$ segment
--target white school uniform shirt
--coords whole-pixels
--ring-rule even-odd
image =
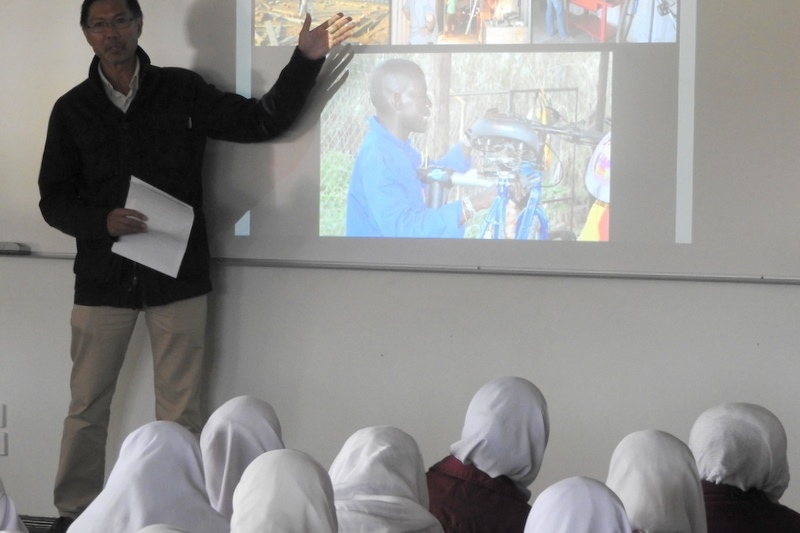
[[[246,396],[240,396],[227,401],[210,416],[201,433],[200,442],[205,478],[205,486],[212,506],[229,521],[232,515],[232,500],[234,490],[247,466],[257,457],[267,451],[284,448],[279,420],[275,411],[269,403],[258,398]]]
[[[606,485],[616,493],[624,505],[632,528],[649,533],[708,533],[702,487],[693,456],[687,445],[675,436],[659,430],[645,430],[635,432],[625,437],[618,445],[612,455]]]
[[[700,478],[718,484],[730,485],[745,491],[754,488],[765,492],[772,502],[777,503],[788,486],[790,477],[787,456],[787,439],[783,425],[774,414],[762,406],[746,403],[725,403],[711,408],[700,415],[691,429],[689,440],[689,446],[695,458]]]
[[[332,484],[340,533],[444,533],[441,524],[428,510],[429,498],[423,460],[416,441],[408,434],[398,428],[387,426],[376,426],[362,429],[354,433],[345,443],[329,469]]]
[[[479,389],[472,399],[467,410],[460,440],[451,445],[451,454],[465,464],[473,464],[480,470],[493,478],[504,475],[510,478],[521,492],[530,497],[529,485],[535,480],[541,466],[549,435],[549,418],[547,404],[540,390],[528,380],[518,377],[504,377],[489,382]]]
[[[620,499],[603,483],[591,478],[578,476],[565,479],[552,485],[541,492],[534,502],[526,522],[524,533],[631,533],[632,529]]]
[[[149,423],[133,431],[123,443],[117,460],[102,491],[69,528],[70,533],[135,533],[146,526],[156,524],[167,524],[194,533],[228,533],[229,523],[210,506],[205,490],[199,444],[196,438],[185,428],[174,422],[158,421]]]
[[[233,494],[233,513],[231,521],[231,533],[337,533],[337,521],[332,486],[328,473],[319,463],[306,453],[297,450],[282,449],[265,452],[249,464]]]
[[[28,530],[20,518],[17,512],[13,501],[6,493],[1,479],[0,482],[0,532],[28,533]]]

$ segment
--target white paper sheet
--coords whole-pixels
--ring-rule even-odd
[[[194,218],[193,208],[187,204],[150,185],[135,177],[131,177],[130,187],[125,207],[139,211],[148,217],[146,232],[138,234],[121,236],[112,246],[112,252],[147,266],[172,277],[176,277],[185,253]]]

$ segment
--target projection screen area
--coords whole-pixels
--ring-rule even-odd
[[[224,257],[256,261],[338,266],[538,272],[683,274],[696,272],[693,257],[707,253],[692,249],[696,4],[672,0],[568,0],[561,20],[548,12],[545,1],[483,0],[394,0],[355,3],[308,0],[278,6],[265,0],[237,1],[237,91],[258,94],[296,42],[300,19],[307,11],[318,21],[340,10],[354,16],[357,24],[347,82],[327,101],[315,125],[287,142],[293,151],[290,162],[276,165],[284,174],[273,178],[277,185],[243,208],[214,237]],[[254,182],[265,179],[262,163],[241,170]],[[708,275],[719,270],[709,264]]]

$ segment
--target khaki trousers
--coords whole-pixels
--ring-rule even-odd
[[[122,365],[140,310],[74,305],[71,317],[72,336],[71,355],[73,363],[70,381],[71,401],[64,423],[59,464],[54,489],[54,501],[60,515],[76,518],[102,490],[105,476],[105,454],[111,402]],[[207,296],[202,296],[165,305],[142,309],[150,337],[153,355],[156,419],[176,421],[198,435],[202,426],[200,407],[201,382],[205,365],[205,344],[207,313]]]

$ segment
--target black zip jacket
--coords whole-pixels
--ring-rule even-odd
[[[56,101],[50,118],[39,178],[41,212],[48,224],[76,238],[77,253],[74,264],[75,282],[75,303],[80,305],[140,308],[144,306],[162,305],[208,293],[211,289],[210,258],[203,204],[201,172],[207,138],[238,142],[258,142],[273,139],[290,128],[304,106],[324,60],[308,61],[297,49],[270,91],[259,100],[220,91],[190,70],[152,66],[146,52],[138,48],[140,67],[139,89],[126,114],[115,106],[106,95],[98,70],[99,60],[96,56],[90,66],[88,78]],[[195,218],[188,246],[176,279],[110,252],[115,239],[107,233],[106,217],[113,209],[124,207],[132,175],[193,206]]]

